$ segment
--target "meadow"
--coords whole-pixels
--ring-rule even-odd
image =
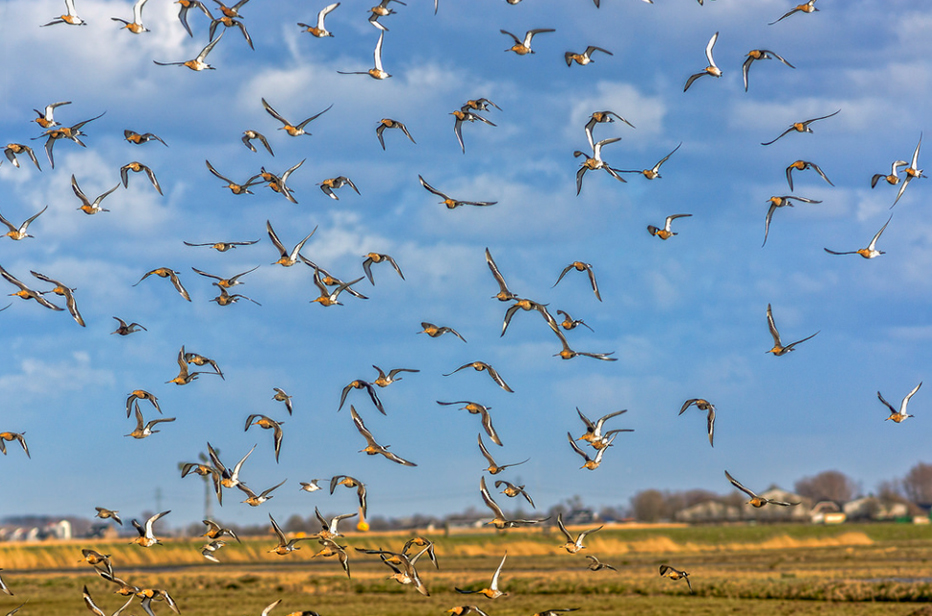
[[[148,550],[119,541],[104,542],[86,541],[0,545],[1,574],[16,596],[0,595],[0,614],[26,602],[19,615],[61,616],[83,611],[81,591],[84,584],[108,615],[125,601],[80,558],[84,546],[111,555],[117,575],[138,586],[168,588],[183,613],[206,616],[237,614],[258,616],[269,603],[283,599],[271,616],[311,610],[323,616],[414,616],[443,613],[454,606],[474,604],[493,616],[529,615],[549,609],[579,608],[579,614],[779,614],[932,615],[932,527],[906,524],[846,525],[835,527],[791,525],[743,526],[607,528],[589,536],[585,551],[572,556],[556,547],[563,542],[558,533],[542,530],[453,534],[423,533],[435,541],[439,571],[424,559],[417,567],[431,594],[428,598],[387,578],[391,572],[374,557],[351,552],[349,580],[334,559],[312,558],[318,546],[312,542],[299,543],[302,549],[284,557],[266,553],[275,541],[264,537],[243,538],[243,544],[232,542],[218,553],[221,564],[208,563],[200,556],[201,539],[171,540]],[[398,550],[411,533],[373,534],[347,533],[343,544]],[[477,590],[486,586],[506,550],[508,554],[499,585],[510,594],[495,600],[456,593],[454,587]],[[690,593],[685,583],[659,577],[660,563],[688,571],[694,592]],[[588,571],[587,552],[619,570]],[[162,602],[153,608],[160,616],[171,613]],[[124,614],[144,613],[135,601]]]

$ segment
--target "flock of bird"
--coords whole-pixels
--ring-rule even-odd
[[[400,265],[391,254],[368,252],[361,262],[362,276],[339,278],[301,252],[317,230],[316,226],[294,245],[285,244],[267,220],[265,232],[280,257],[273,265],[307,267],[307,277],[320,294],[311,301],[325,307],[339,306],[344,293],[362,301],[368,299],[355,286],[365,279],[374,287],[373,265],[387,264],[405,282]],[[352,551],[340,541],[339,521],[357,516],[362,529],[368,512],[367,484],[354,476],[336,475],[299,483],[301,490],[311,493],[324,489],[318,483],[328,481],[331,495],[341,485],[356,492],[360,510],[327,519],[315,508],[321,529],[311,537],[289,537],[269,513],[270,532],[278,541],[268,552],[283,556],[301,548],[300,541],[316,540],[320,546],[315,556],[335,558],[349,578]],[[493,298],[506,305],[500,336],[504,336],[513,318],[523,312],[537,313],[555,338],[553,355],[567,361],[581,356],[612,363],[614,352],[575,351],[570,345],[573,329],[590,326],[561,309],[553,317],[549,305],[513,291],[487,247],[484,257],[497,293]],[[250,48],[255,48],[248,30],[249,0],[229,6],[220,1],[178,0],[180,23],[190,36],[195,36],[188,18],[201,20],[208,31],[208,40],[195,59],[168,62],[153,60],[154,64],[184,66],[194,71],[215,70],[206,60],[229,28],[238,29]],[[592,154],[576,150],[573,157],[584,159],[576,172],[576,194],[580,196],[586,172],[602,170],[618,182],[626,182],[622,174],[636,174],[650,181],[661,179],[661,167],[682,147],[682,142],[650,168],[625,170],[612,167],[603,157],[605,148],[622,140],[616,136],[597,140],[594,134],[603,124],[622,123],[633,129],[634,125],[614,110],[593,110],[583,128]],[[224,490],[236,489],[244,495],[243,503],[255,508],[269,501],[288,479],[256,492],[240,476],[256,445],[230,467],[222,463],[218,449],[207,442],[207,459],[181,465],[181,478],[194,475],[212,483],[217,500],[222,506]],[[354,545],[357,555],[377,556],[392,572],[391,578],[425,596],[431,595],[417,568],[423,554],[439,569],[432,541],[418,535],[395,551]],[[29,271],[33,278],[53,288],[37,291],[0,265],[0,276],[19,290],[10,294],[53,311],[68,312],[80,327],[86,327],[73,287],[41,272]],[[568,447],[583,459],[582,469],[597,470],[626,428],[606,429],[606,423],[627,410],[612,411],[593,422],[577,407],[585,432],[579,437],[567,431]],[[168,589],[139,587],[118,577],[110,557],[88,548],[81,550],[85,561],[127,601],[114,614],[124,611],[136,597],[149,616],[160,602],[177,613],[180,609]],[[70,141],[85,148],[83,128],[104,114],[66,126],[57,120],[66,115],[70,101],[60,101],[36,109],[36,118],[49,166],[54,169],[53,147],[57,141]],[[156,434],[176,417],[164,417],[156,395],[138,388],[125,398],[127,418],[135,417],[135,428],[125,436],[141,440]],[[478,452],[489,464],[483,471],[495,476],[528,460],[499,465],[483,440],[483,432],[494,445],[504,447],[502,437],[493,426],[491,407],[472,400],[436,401],[439,406],[455,406],[479,417]],[[206,169],[235,195],[253,194],[250,188],[264,185],[295,205],[299,201],[286,181],[305,161],[297,162],[279,175],[264,168],[239,184],[223,175],[206,159]],[[377,376],[371,380],[356,379],[342,388],[338,412],[355,390],[364,390],[375,411],[389,415],[377,392],[424,368],[393,367],[387,371],[373,364]],[[85,215],[108,212],[101,203],[121,187],[128,188],[132,173],[143,173],[159,196],[163,191],[154,171],[136,160],[120,167],[120,183],[92,199],[83,192],[74,173],[70,183]],[[919,166],[921,136],[912,156],[892,162],[890,174],[877,173],[870,181],[872,188],[884,182],[899,189],[890,207],[896,206],[911,181],[925,177]],[[216,360],[181,347],[177,355],[178,375],[165,383],[185,386],[203,376],[225,378]],[[393,4],[408,6],[399,0],[384,0],[369,11],[368,22],[379,31],[372,70],[337,72],[367,75],[379,81],[393,77],[383,68],[382,51]],[[358,451],[411,468],[418,464],[392,451],[375,436],[355,404],[350,403],[350,419],[366,445]],[[502,110],[488,98],[475,98],[453,111],[453,134],[465,155],[463,128],[467,122],[497,126],[482,113]],[[260,265],[228,277],[191,267],[219,290],[212,301],[223,307],[244,300],[260,305],[255,299],[231,291]],[[543,524],[550,518],[513,518],[496,502],[482,474],[478,482],[479,497],[494,517],[486,524],[502,529]],[[201,553],[208,562],[220,563],[226,537],[239,542],[235,532],[208,518]],[[261,106],[288,137],[309,136],[308,126],[329,111],[332,105],[295,124],[262,97]],[[245,418],[245,432],[255,426],[270,431],[275,461],[279,461],[287,423],[259,412]],[[603,301],[595,274],[599,265],[576,260],[554,274],[554,288],[566,277],[583,276],[597,301]],[[193,301],[178,270],[160,266],[143,274],[134,286],[165,278],[184,300]],[[144,549],[160,544],[154,525],[171,511],[165,509],[142,522],[130,521],[138,533],[133,542]],[[502,374],[488,362],[475,360],[442,374],[444,378],[468,370],[486,373],[497,388],[514,393]],[[456,199],[418,175],[421,186],[450,210],[462,206],[490,207],[498,202]],[[720,32],[714,32],[705,49],[707,67],[685,79],[684,93],[704,76],[721,77],[723,73],[712,56]],[[774,343],[769,352],[782,357],[820,332],[784,345],[768,303],[765,318]],[[765,245],[775,210],[798,203],[818,204],[818,200],[789,194],[770,197],[764,227]],[[0,221],[10,230],[4,235],[14,242],[34,237],[28,229],[48,209],[47,205],[17,225],[0,214]],[[559,515],[555,522],[566,541],[559,547],[574,555],[586,548],[583,540],[603,527],[584,530],[573,536]],[[500,586],[507,555],[506,551],[486,588],[454,590],[464,594],[477,593],[491,600],[508,595]],[[523,38],[501,29],[515,43],[506,50],[521,56],[533,54],[533,37],[554,32],[553,28],[528,29]],[[748,89],[749,69],[754,62],[774,58],[790,69],[797,68],[774,50],[750,50],[742,66],[744,89]],[[693,406],[706,414],[707,439],[714,446],[715,405],[699,397],[684,400],[679,414]],[[324,19],[342,4],[338,2],[321,8],[315,25],[297,22],[302,31],[318,38],[332,37]],[[32,148],[24,143],[8,143],[4,155],[17,168],[23,155],[41,172],[42,165]],[[835,186],[817,163],[798,159],[784,169],[789,189],[794,190],[793,172],[813,171],[829,185]],[[345,187],[361,193],[351,178],[342,175],[319,182],[320,191],[334,201]],[[507,498],[522,498],[534,509],[534,500],[524,485],[497,478],[493,487]],[[869,260],[885,253],[875,246],[894,216],[890,216],[866,247],[855,251],[824,250],[833,255],[857,254]],[[398,129],[413,144],[417,143],[404,122],[383,117],[374,129],[382,150],[386,150],[385,129]],[[275,140],[250,127],[242,132],[242,144],[257,154],[256,140],[271,157]],[[612,51],[591,44],[581,53],[565,51],[566,66],[591,64],[596,52],[612,57]],[[838,111],[794,123],[764,147],[794,133],[813,133],[812,124],[842,113]],[[725,470],[726,480],[746,494],[752,507],[798,505],[764,498],[743,486]],[[65,0],[66,13],[42,25],[86,26],[73,0]],[[113,16],[130,34],[144,34],[143,10],[148,0],[136,1],[132,21]],[[449,334],[466,344],[466,339],[450,325],[422,321],[422,332],[434,339]],[[662,227],[647,225],[648,233],[665,241],[674,237],[673,222],[693,214],[669,214]],[[134,146],[166,142],[155,133],[124,129],[123,139]],[[221,252],[257,244],[259,240],[183,243],[188,246],[211,248]],[[898,410],[876,393],[896,424],[907,418],[906,405],[922,383],[903,398]],[[23,432],[0,431],[0,453],[7,455],[6,442],[18,442],[28,458],[30,454]],[[113,316],[119,325],[112,333],[122,337],[148,330],[141,324]],[[658,574],[691,586],[688,573],[664,563]],[[296,410],[290,395],[277,386],[272,400],[282,403],[290,418]],[[772,25],[797,13],[814,13],[816,0],[810,0],[785,13]],[[97,506],[97,517],[122,525],[119,511]],[[461,605],[446,611],[455,615],[487,613],[475,605]],[[615,569],[592,554],[587,567],[594,571]],[[104,616],[85,585],[84,599],[89,610]],[[64,308],[44,297],[50,293],[64,298]],[[573,607],[542,611],[537,616],[577,610]],[[278,599],[262,611],[267,616],[280,603]],[[14,593],[0,578],[0,592]],[[159,414],[147,421],[143,409]]]

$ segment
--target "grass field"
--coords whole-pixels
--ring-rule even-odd
[[[579,614],[727,614],[932,615],[932,527],[892,525],[683,527],[679,528],[607,528],[588,537],[585,551],[574,556],[557,549],[563,538],[543,531],[433,536],[441,569],[437,571],[425,558],[417,567],[432,596],[426,598],[386,577],[392,572],[374,557],[351,552],[351,580],[334,559],[311,558],[319,546],[312,542],[298,543],[303,549],[284,557],[266,553],[275,543],[271,538],[249,538],[218,551],[219,565],[206,562],[200,554],[201,541],[166,541],[165,545],[146,549],[120,542],[68,542],[49,544],[0,544],[2,576],[16,596],[0,595],[0,615],[26,602],[18,615],[64,616],[84,611],[80,590],[86,584],[97,602],[109,615],[125,601],[81,559],[81,547],[111,554],[116,574],[136,586],[168,589],[184,614],[258,616],[267,604],[282,599],[272,616],[312,610],[323,616],[414,616],[443,613],[455,605],[475,604],[492,616],[528,615],[550,609],[579,608]],[[487,585],[505,550],[509,553],[499,584],[509,595],[495,600],[456,593],[453,588],[480,589]],[[378,547],[398,551],[408,535],[351,535],[342,542],[354,547]],[[694,593],[690,593],[685,583],[659,577],[658,566],[665,563],[689,571]],[[587,552],[617,567],[618,571],[588,571]],[[135,601],[123,615],[145,614]],[[153,604],[159,616],[171,614],[165,603]]]

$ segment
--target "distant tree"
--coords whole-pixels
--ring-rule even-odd
[[[912,467],[902,481],[902,485],[903,491],[909,500],[914,503],[921,504],[932,503],[932,465],[921,462]]]
[[[885,502],[903,502],[907,500],[903,493],[903,491],[900,480],[893,479],[880,482],[877,487],[877,498]]]
[[[665,514],[666,497],[660,491],[653,489],[649,489],[636,493],[631,499],[631,505],[634,516],[637,520],[647,522],[655,522],[660,520]]]
[[[797,481],[794,486],[795,493],[811,499],[815,502],[824,501],[832,501],[840,504],[851,500],[857,488],[853,480],[839,471],[832,470],[823,472],[811,477],[806,477]]]

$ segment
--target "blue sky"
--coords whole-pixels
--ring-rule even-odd
[[[378,35],[364,6],[345,2],[326,18],[333,38],[315,39],[294,24],[314,21],[323,4],[250,1],[241,11],[256,48],[230,30],[208,58],[215,72],[152,63],[192,59],[207,43],[207,18],[192,12],[190,39],[167,0],[150,0],[142,15],[151,32],[132,36],[109,18],[131,16],[132,2],[77,0],[77,12],[89,25],[38,27],[63,12],[62,1],[3,2],[2,139],[34,146],[42,167],[0,165],[0,211],[15,224],[50,206],[28,229],[36,238],[0,241],[0,265],[34,288],[31,268],[73,286],[87,326],[17,298],[0,316],[5,351],[0,357],[0,430],[25,431],[33,459],[11,446],[3,464],[3,514],[94,514],[94,505],[120,510],[126,518],[154,508],[157,487],[173,527],[200,520],[203,484],[195,478],[180,479],[176,463],[195,460],[210,440],[230,465],[257,443],[242,477],[257,492],[288,478],[270,502],[252,510],[231,493],[215,516],[227,522],[262,523],[271,514],[355,511],[354,492],[299,493],[299,481],[348,473],[368,483],[370,517],[484,509],[479,493],[478,418],[434,401],[470,399],[489,406],[505,447],[491,447],[499,463],[532,460],[497,477],[524,484],[542,510],[576,494],[591,505],[619,505],[643,488],[729,490],[723,468],[756,490],[835,468],[854,477],[868,493],[882,480],[901,476],[927,453],[928,390],[920,389],[909,408],[917,417],[897,426],[887,421],[876,390],[893,403],[930,375],[932,230],[925,179],[911,182],[878,246],[888,254],[870,261],[823,252],[863,248],[888,218],[896,187],[870,188],[870,178],[910,155],[931,124],[932,12],[909,0],[829,2],[768,27],[792,5],[783,1],[603,0],[601,10],[584,0],[465,3],[455,0],[393,4],[382,49],[388,80],[336,73],[369,69]],[[269,266],[278,256],[264,229],[267,219],[289,248],[317,227],[301,254],[346,280],[362,276],[362,254],[391,253],[405,274],[404,282],[384,264],[373,267],[376,285],[358,284],[368,301],[342,296],[345,306],[325,308],[308,302],[317,296],[310,268]],[[592,327],[566,333],[575,351],[614,352],[618,362],[554,358],[561,345],[538,316],[521,312],[500,338],[505,305],[489,298],[498,290],[482,255],[488,246],[513,291],[582,319]],[[371,365],[420,369],[379,393],[389,416],[378,414],[361,391],[348,397],[377,439],[419,466],[411,469],[357,453],[365,444],[338,398],[347,382],[376,377]],[[589,113],[609,109],[636,125],[599,124],[595,138],[622,137],[601,152],[613,168],[647,169],[682,142],[654,182],[632,174],[623,185],[602,172],[587,172],[579,197],[574,183]],[[626,427],[595,472],[584,471],[565,439],[583,432],[574,407],[594,418],[626,407],[607,427]],[[51,170],[30,109],[66,99],[55,115],[66,126],[107,112],[84,127],[86,148],[58,141]],[[146,441],[124,438],[134,425],[124,414],[126,395],[136,388],[155,393],[171,422]],[[206,170],[205,159],[230,178],[243,182],[264,166],[277,174],[306,158],[288,180],[298,205],[259,185],[250,196],[234,196]],[[91,199],[118,183],[120,166],[134,159],[154,169],[165,195],[135,175],[102,203],[112,212],[85,217],[69,186],[72,173]],[[217,360],[227,380],[205,375],[185,387],[170,386],[180,345]],[[229,276],[260,265],[236,290],[263,304],[215,305],[216,288],[190,268]],[[454,138],[451,111],[480,96],[502,107],[483,114],[498,126],[464,125],[465,155]],[[784,357],[771,357],[765,313],[769,302],[785,341],[821,333]],[[285,420],[281,462],[274,461],[271,433],[242,427],[251,412]],[[334,105],[306,128],[314,135],[289,138],[262,108],[261,97],[294,123]],[[702,412],[677,413],[684,400],[703,397],[717,405],[716,447],[709,448]],[[447,210],[418,183],[417,175],[458,199],[499,202],[493,207]],[[776,210],[766,247],[761,246],[768,197],[790,194],[823,201]],[[520,35],[532,27],[557,29],[534,38],[532,56],[502,52],[511,42],[499,29]],[[573,272],[553,288],[561,269],[576,259],[593,264],[604,302],[596,301],[583,274]],[[797,68],[774,61],[754,62],[745,94],[740,69],[748,49],[773,49]],[[702,77],[684,94],[687,77],[705,67],[704,45],[719,31],[714,55],[723,77]],[[491,363],[515,391],[506,393],[483,374],[451,370],[474,359]],[[834,188],[810,171],[795,174],[795,192],[785,184],[784,168],[798,158],[819,163]],[[193,301],[184,301],[166,280],[141,275],[162,265],[179,271]],[[389,130],[383,152],[374,131],[383,116],[405,122],[417,144]],[[248,151],[239,139],[247,127],[268,135],[276,156]],[[676,212],[693,214],[674,223],[678,235],[665,243],[645,231]],[[416,335],[422,320],[454,327],[469,341]],[[344,187],[331,201],[315,185],[338,174],[351,177],[361,194]],[[186,242],[258,239],[260,243],[221,254]],[[839,114],[763,148],[790,124],[839,110]],[[606,47],[589,66],[565,66],[563,52]],[[148,332],[112,337],[114,315],[143,324]],[[157,133],[167,144],[130,145],[122,130]],[[271,398],[275,386],[294,396],[294,417]]]

